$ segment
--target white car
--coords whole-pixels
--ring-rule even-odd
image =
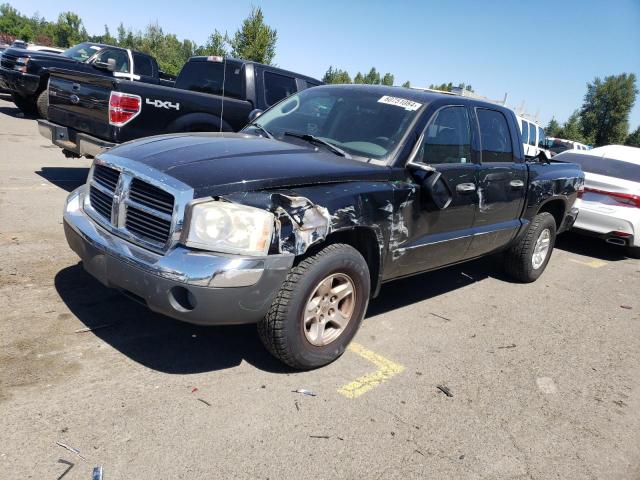
[[[640,148],[616,145],[611,145],[587,150],[567,150],[553,157],[553,161],[570,162],[580,164],[585,174],[584,191],[575,204],[579,213],[573,229],[597,236],[609,243],[627,247],[629,256],[640,259]]]
[[[519,115],[516,115],[520,126],[525,157],[529,159],[538,158],[549,160],[552,156],[547,147],[547,143],[544,130],[540,125]]]

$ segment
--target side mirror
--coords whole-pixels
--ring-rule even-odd
[[[435,207],[440,210],[446,209],[452,201],[453,195],[447,183],[441,173],[426,165],[415,163],[409,163],[408,166],[412,171],[420,184],[424,198],[434,204]]]
[[[96,68],[107,71],[112,72],[116,71],[116,64],[115,59],[111,58],[110,58],[105,62],[94,62],[93,65]]]
[[[263,110],[259,109],[254,109],[249,113],[248,120],[249,123],[253,123],[263,112]]]

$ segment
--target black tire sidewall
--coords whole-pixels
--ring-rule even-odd
[[[39,94],[36,102],[37,112],[40,117],[47,120],[48,112],[48,105],[49,103],[48,90],[45,90]]]
[[[556,225],[555,220],[552,215],[541,215],[539,219],[535,222],[534,229],[531,233],[532,240],[524,258],[527,263],[525,267],[525,271],[529,281],[534,281],[538,279],[545,270],[551,258],[555,244],[556,238]],[[540,235],[545,229],[549,229],[551,234],[551,240],[548,253],[543,263],[538,269],[534,269],[532,263],[532,259],[535,249],[535,245]]]
[[[287,309],[284,327],[284,335],[295,363],[312,368],[324,365],[340,357],[357,332],[367,309],[370,292],[370,279],[367,265],[363,257],[354,249],[341,249],[340,251],[321,257],[304,274],[294,288],[292,298]],[[344,332],[336,339],[328,345],[319,347],[313,345],[306,339],[303,328],[302,313],[311,294],[321,280],[334,273],[343,273],[349,276],[353,281],[356,293],[356,303],[352,317]]]

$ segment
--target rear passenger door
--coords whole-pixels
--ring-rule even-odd
[[[147,56],[133,51],[134,75],[138,76],[140,81],[147,83],[158,83],[158,79],[154,75],[154,68],[152,60]]]
[[[469,250],[469,256],[478,256],[500,248],[509,242],[520,226],[520,218],[526,190],[526,166],[519,154],[519,148],[514,129],[518,127],[515,119],[508,117],[501,111],[483,107],[474,109],[476,127],[479,134],[481,154],[481,163],[478,176],[478,205],[474,223],[474,237]]]

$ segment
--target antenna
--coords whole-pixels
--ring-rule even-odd
[[[222,95],[222,103],[220,117],[220,122],[219,133],[222,133],[222,129],[224,114],[224,104],[225,96],[226,74],[226,63],[227,59],[225,55],[223,62],[223,74]]]

